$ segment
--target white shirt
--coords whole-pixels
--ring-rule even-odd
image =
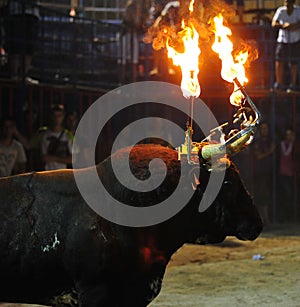
[[[13,140],[11,144],[12,145],[6,146],[0,143],[0,177],[4,177],[12,175],[12,171],[16,163],[26,163],[27,159],[26,160],[26,155],[23,147],[22,144],[15,140]]]
[[[294,9],[291,15],[287,15],[287,8],[286,6],[282,6],[277,9],[274,15],[273,20],[274,21],[278,21],[281,25],[285,23],[289,23],[293,24],[299,22],[300,20],[300,7],[296,5],[294,5]],[[281,29],[279,29],[278,38],[277,37],[277,42],[282,43],[294,43],[300,41],[300,28],[297,29],[293,31],[292,31]]]
[[[45,155],[49,154],[50,155],[63,156],[70,155],[72,152],[72,141],[68,134],[64,131],[62,135],[61,136],[61,132],[54,132],[50,130],[46,130],[48,131],[45,131],[43,136],[41,146],[42,154]],[[66,164],[55,162],[49,162],[45,164],[45,170],[65,169],[67,166]],[[52,139],[52,142],[56,142],[55,139],[57,140],[60,136],[59,143],[59,151],[61,151],[54,154],[53,153],[49,153],[49,146]]]

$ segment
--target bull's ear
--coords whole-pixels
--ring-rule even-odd
[[[194,176],[194,180],[197,186],[198,185],[200,184],[200,182],[195,173],[193,174]]]
[[[193,174],[194,180],[194,182],[193,180],[191,184],[192,184],[193,191],[194,190],[195,192],[198,188],[199,186],[200,188],[200,182],[195,173]]]
[[[189,170],[188,174],[191,184],[193,190],[195,191],[199,189],[200,185],[200,181],[199,177],[200,173],[201,170],[199,166],[195,166],[190,170]]]
[[[202,198],[203,193],[202,188],[203,190],[203,185],[202,187],[200,181],[199,177],[201,170],[199,166],[194,166],[188,173],[188,174],[191,184],[193,190],[199,192]]]

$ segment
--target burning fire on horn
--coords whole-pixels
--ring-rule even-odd
[[[200,96],[201,91],[200,86],[198,79],[199,67],[198,58],[201,52],[198,44],[199,38],[199,34],[191,22],[189,26],[185,26],[185,21],[182,21],[182,31],[178,33],[178,37],[180,37],[183,43],[184,47],[184,51],[182,52],[177,51],[170,43],[170,38],[167,39],[166,46],[168,53],[168,57],[172,59],[175,66],[180,66],[182,74],[181,89],[185,98],[189,99],[192,97],[196,98]]]
[[[240,123],[240,129],[231,130],[227,137],[222,131],[222,137],[219,144],[211,144],[203,147],[199,142],[192,142],[193,128],[193,110],[195,98],[199,97],[201,93],[200,85],[198,80],[199,68],[199,58],[201,51],[199,44],[199,32],[197,26],[205,23],[196,19],[202,15],[194,12],[195,0],[191,0],[188,6],[188,12],[181,21],[181,28],[178,32],[177,24],[169,27],[162,27],[162,31],[157,31],[163,18],[168,12],[170,8],[178,8],[183,4],[178,1],[172,1],[167,4],[160,15],[154,23],[153,27],[158,34],[153,40],[154,49],[158,49],[163,46],[167,48],[168,56],[173,60],[173,64],[180,67],[182,75],[181,84],[181,88],[183,95],[190,103],[190,119],[187,127],[185,141],[178,149],[179,158],[186,155],[188,163],[194,164],[193,156],[198,156],[199,149],[205,161],[210,159],[212,155],[222,155],[226,148],[226,153],[230,155],[235,154],[249,145],[252,139],[258,125],[261,117],[260,113],[246,92],[244,86],[248,81],[245,72],[245,66],[249,60],[249,50],[245,48],[234,54],[234,45],[229,38],[232,34],[231,29],[224,25],[224,19],[221,13],[212,16],[212,31],[214,34],[214,42],[211,49],[218,54],[222,64],[221,75],[224,80],[234,85],[233,92],[230,97],[230,102],[238,109],[234,116],[234,124]],[[212,132],[217,129],[221,132],[226,123],[212,130]],[[206,24],[207,30],[210,27]]]
[[[243,87],[248,81],[245,74],[245,70],[244,66],[247,61],[249,53],[248,50],[240,51],[234,58],[232,54],[233,50],[233,44],[228,37],[232,35],[231,29],[223,25],[224,20],[221,13],[215,16],[213,20],[213,24],[215,35],[215,40],[212,46],[213,51],[217,53],[222,62],[221,77],[226,81],[230,83],[234,83],[234,89],[229,101],[236,106],[240,106],[243,98],[245,98],[237,85],[234,81],[236,78]]]
[[[201,91],[199,81],[198,82],[199,64],[198,59],[201,52],[199,45],[199,35],[197,31],[192,22],[190,22],[187,25],[185,20],[182,20],[181,25],[182,31],[179,32],[176,39],[183,42],[183,52],[178,51],[170,44],[171,38],[167,38],[166,45],[169,59],[170,57],[173,61],[173,64],[180,67],[182,72],[181,89],[185,98],[189,99],[192,97],[196,98],[200,96]],[[194,0],[191,0],[189,7],[190,14],[192,14],[194,10]]]

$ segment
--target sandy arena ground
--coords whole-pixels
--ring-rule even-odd
[[[194,307],[235,306],[280,306],[285,307],[300,306],[300,225],[280,225],[266,231],[254,242],[243,242],[231,237],[227,238],[222,244],[206,246],[194,245],[184,245],[173,257],[167,268],[161,293],[149,306],[154,307],[183,307],[190,306]],[[0,304],[0,307],[33,307],[38,305]],[[253,260],[253,255],[258,254],[263,256],[264,260]]]
[[[167,269],[160,295],[152,302],[151,307],[174,306],[178,307],[193,306],[205,306],[209,307],[218,306],[280,306],[285,307],[300,306],[300,225],[274,227],[270,230],[266,231],[254,242],[245,242],[232,238],[226,239],[222,244],[211,246],[205,246],[185,245],[174,255]],[[253,260],[253,255],[261,254],[264,260]]]

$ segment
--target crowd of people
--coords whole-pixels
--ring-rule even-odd
[[[61,104],[53,104],[50,111],[49,124],[41,127],[29,138],[23,135],[17,128],[16,122],[11,117],[3,118],[0,124],[0,177],[4,177],[22,173],[26,171],[37,171],[63,169],[68,168],[72,168],[72,155],[76,157],[80,155],[81,165],[84,165],[83,160],[87,153],[74,150],[73,145],[74,136],[78,121],[77,113],[73,111],[65,114],[64,106]],[[28,159],[29,155],[30,161]]]
[[[277,222],[294,222],[298,219],[299,209],[297,203],[299,203],[299,196],[296,194],[299,193],[300,177],[300,164],[298,159],[300,152],[300,142],[297,141],[295,131],[288,126],[285,131],[281,131],[278,141],[275,143],[272,137],[268,122],[264,122],[260,124],[258,133],[250,150],[251,158],[246,161],[253,160],[253,169],[250,170],[250,164],[244,165],[241,160],[246,157],[239,158],[237,162],[240,168],[243,177],[249,170],[252,171],[252,192],[262,218],[266,226],[270,225],[274,215],[277,217]],[[245,176],[245,180],[250,187],[251,185],[249,177]],[[273,202],[276,202],[276,209],[274,209]]]
[[[242,177],[247,181],[246,174],[249,170],[253,172],[253,196],[266,226],[271,223],[274,197],[274,186],[276,190],[278,210],[276,215],[279,222],[294,222],[298,213],[295,205],[298,201],[300,166],[298,159],[300,152],[300,143],[296,139],[294,130],[288,127],[283,133],[276,145],[272,139],[268,123],[264,122],[259,127],[258,133],[251,148],[240,154],[240,158],[237,163],[240,169]],[[65,113],[64,106],[60,104],[53,104],[50,111],[49,125],[40,127],[29,140],[18,130],[15,121],[11,118],[5,118],[0,123],[0,178],[30,171],[39,171],[72,168],[72,158],[81,159],[81,165],[85,165],[84,160],[88,160],[89,151],[87,147],[80,151],[73,146],[74,137],[78,121],[78,117],[76,112]],[[251,169],[247,155],[251,156],[254,162]],[[247,182],[248,186],[252,184]]]

